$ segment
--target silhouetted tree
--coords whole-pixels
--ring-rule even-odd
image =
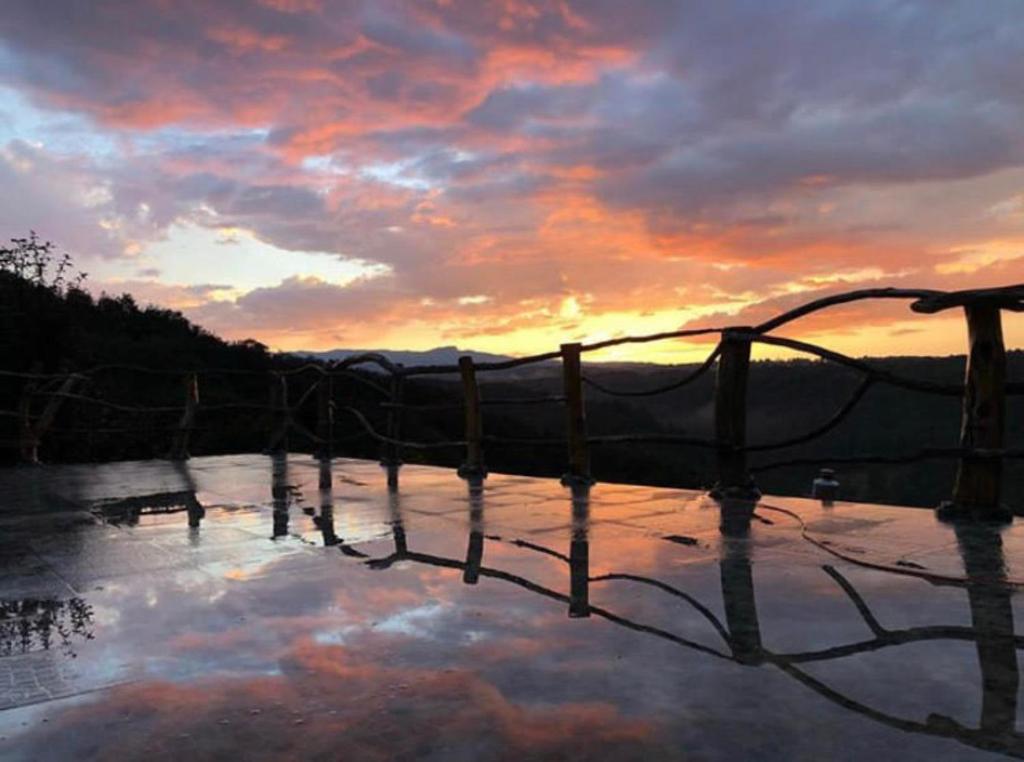
[[[78,290],[87,276],[84,272],[74,270],[72,257],[67,253],[59,253],[52,242],[40,240],[34,230],[30,232],[27,238],[10,238],[11,246],[0,247],[0,272],[8,273],[31,284],[44,287],[58,293],[63,293],[67,290]]]

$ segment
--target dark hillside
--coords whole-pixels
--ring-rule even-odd
[[[256,341],[225,342],[171,310],[137,305],[130,296],[93,296],[39,270],[4,268],[0,260],[0,371],[59,373],[116,365],[93,375],[76,393],[111,405],[72,399],[65,403],[40,452],[45,461],[82,461],[164,456],[182,404],[182,370],[221,370],[201,375],[200,416],[191,450],[197,454],[262,450],[272,424],[269,412],[245,409],[203,411],[202,405],[267,403],[268,371],[297,369],[310,359],[270,353]],[[876,385],[840,426],[814,442],[752,457],[753,467],[784,459],[861,455],[896,456],[927,447],[951,447],[957,445],[960,401]],[[814,429],[832,416],[857,388],[860,378],[847,369],[816,361],[756,362],[751,375],[748,418],[751,444],[783,440]],[[713,373],[688,386],[659,396],[624,398],[586,389],[591,434],[676,432],[711,438]],[[593,472],[602,480],[693,487],[710,487],[714,470],[710,450],[678,445],[636,444],[593,447]],[[912,505],[934,505],[948,495],[955,463],[936,461],[909,465],[837,466],[844,498]],[[407,412],[402,429],[407,440],[462,439],[459,386],[455,377],[410,378],[405,389],[408,403],[451,403],[456,410]],[[487,434],[536,439],[564,436],[564,412],[558,404],[484,408]],[[562,445],[491,445],[485,455],[492,471],[558,476],[564,468]],[[538,366],[531,374],[481,374],[483,399],[560,395],[559,365]],[[683,376],[694,366],[590,365],[584,371],[612,389],[639,390],[661,386]],[[876,366],[916,378],[953,383],[963,379],[964,357],[912,358],[875,359]],[[363,409],[376,430],[384,431],[385,417],[378,394],[365,380],[382,383],[378,373],[334,379],[334,402]],[[16,459],[17,409],[27,389],[23,378],[0,377],[0,437],[4,462]],[[761,472],[757,481],[766,493],[805,494],[819,466],[802,465]],[[335,429],[338,453],[371,458],[380,454],[380,444],[363,434],[355,418],[339,412]],[[457,466],[463,454],[458,450],[406,450],[405,460]],[[1024,445],[1020,402],[1009,399],[1008,447]],[[1007,464],[1009,502],[1020,502],[1024,473],[1013,461]],[[289,400],[294,406],[311,384],[313,373],[290,377]],[[1010,379],[1024,379],[1024,354],[1009,353]],[[315,427],[315,395],[310,395],[299,414],[307,428]],[[294,434],[291,447],[312,449],[312,443]],[[137,412],[132,407],[164,407],[162,412]],[[37,413],[47,398],[36,396],[32,408]]]

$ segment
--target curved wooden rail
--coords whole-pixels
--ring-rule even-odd
[[[271,402],[261,405],[244,400],[200,405],[197,380],[204,375],[267,376],[268,371],[218,368],[192,369],[149,368],[127,364],[108,364],[73,373],[0,371],[0,377],[23,380],[22,400],[18,410],[0,410],[0,418],[17,418],[21,427],[20,446],[24,460],[35,462],[40,441],[65,401],[95,405],[126,414],[182,413],[173,453],[185,458],[188,432],[194,428],[197,413],[233,409],[254,409],[270,412],[275,422],[269,450],[286,446],[287,432],[293,428],[326,452],[332,439],[330,419],[334,411],[330,380],[344,375],[379,393],[388,422],[387,433],[376,432],[365,417],[349,405],[338,408],[355,416],[363,434],[383,443],[387,463],[399,464],[401,448],[467,447],[469,471],[484,473],[482,444],[568,445],[570,481],[590,481],[588,445],[648,442],[715,448],[719,466],[716,494],[751,497],[758,494],[750,472],[786,466],[836,462],[908,462],[935,457],[958,457],[960,461],[953,503],[963,511],[989,516],[1006,515],[1000,500],[1001,458],[1015,456],[1003,446],[1006,395],[1024,393],[1024,382],[1008,382],[1005,377],[1005,355],[1000,318],[1001,310],[1024,311],[1024,285],[951,292],[927,289],[873,288],[833,294],[805,303],[754,326],[692,328],[642,335],[621,336],[587,344],[565,344],[558,350],[501,361],[478,363],[464,356],[458,364],[403,366],[378,353],[362,353],[326,364],[313,362],[271,373]],[[948,384],[907,377],[810,342],[773,335],[772,331],[823,310],[866,300],[908,300],[912,311],[926,315],[957,307],[965,310],[970,338],[965,384]],[[962,431],[958,448],[928,448],[903,456],[863,456],[798,458],[747,468],[746,454],[787,448],[813,441],[841,424],[874,384],[884,384],[920,393],[963,398]],[[788,439],[754,445],[746,444],[746,395],[751,345],[757,343],[795,351],[849,368],[863,376],[862,384],[830,419],[806,433]],[[612,396],[643,397],[672,392],[692,383],[716,366],[715,391],[716,437],[706,441],[681,432],[587,435],[583,385]],[[674,381],[652,388],[635,390],[614,388],[582,372],[582,355],[615,346],[718,335],[716,346],[698,366]],[[185,406],[135,406],[84,394],[78,387],[101,373],[129,372],[186,377]],[[501,405],[529,405],[563,403],[568,411],[565,438],[549,439],[503,437],[484,434],[482,407]],[[561,360],[565,393],[546,397],[489,399],[479,393],[477,374],[503,371]],[[434,443],[405,441],[400,435],[402,413],[463,408],[467,438]],[[417,376],[460,374],[464,403],[408,404],[403,399],[403,381]],[[316,392],[319,435],[303,430],[293,416]],[[316,377],[296,402],[289,403],[288,380],[310,374]],[[360,370],[368,365],[390,379],[390,387]],[[43,409],[37,411],[36,400],[44,400]]]

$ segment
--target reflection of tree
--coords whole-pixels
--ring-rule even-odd
[[[74,639],[93,639],[92,626],[93,610],[83,599],[76,597],[66,601],[50,599],[29,599],[10,601],[0,601],[0,657],[59,647],[67,655],[73,657],[72,643]]]
[[[958,584],[967,591],[972,618],[971,627],[946,625],[888,629],[879,622],[855,587],[833,566],[822,567],[848,597],[871,632],[872,638],[813,651],[779,654],[764,648],[757,610],[749,533],[754,503],[726,500],[721,505],[722,548],[719,563],[725,623],[697,598],[660,580],[621,572],[588,577],[588,500],[585,492],[573,492],[573,523],[569,556],[525,540],[511,540],[511,545],[562,560],[570,569],[569,596],[516,575],[482,565],[483,535],[478,525],[483,511],[482,491],[471,491],[470,549],[464,561],[409,550],[397,492],[392,492],[391,502],[394,554],[367,561],[371,568],[386,569],[401,560],[464,571],[464,580],[471,584],[481,577],[501,580],[569,606],[570,616],[592,615],[702,653],[746,665],[769,664],[832,703],[883,724],[904,731],[954,739],[970,746],[1024,759],[1024,735],[1016,730],[1018,678],[1017,649],[1024,647],[1024,638],[1015,634],[1011,599],[1012,589],[1007,580],[998,527],[965,524],[954,527],[967,576]],[[951,718],[932,714],[923,722],[905,719],[876,709],[848,697],[802,669],[800,665],[835,660],[905,644],[940,640],[968,641],[976,644],[982,678],[982,707],[978,728],[965,727]],[[706,619],[728,648],[724,652],[589,604],[589,583],[623,581],[650,586],[685,602]]]

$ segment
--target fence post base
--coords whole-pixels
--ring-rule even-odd
[[[763,494],[751,477],[747,483],[739,485],[726,486],[719,484],[714,485],[708,493],[710,497],[716,500],[758,501]]]
[[[1004,524],[1012,522],[1014,514],[1011,508],[1003,503],[995,506],[974,506],[961,504],[951,500],[942,502],[936,508],[936,515],[939,520],[951,523],[969,522],[974,523],[986,522]]]
[[[399,484],[399,471],[401,466],[401,462],[389,462],[381,461],[380,466],[386,470],[387,484],[389,491],[397,491]]]
[[[596,480],[593,476],[583,474],[565,473],[560,478],[560,484],[565,487],[568,487],[574,490],[579,489],[588,488],[596,484]]]
[[[457,471],[457,475],[461,478],[471,482],[484,480],[488,474],[486,467],[479,465],[472,465],[465,463],[458,467]]]

